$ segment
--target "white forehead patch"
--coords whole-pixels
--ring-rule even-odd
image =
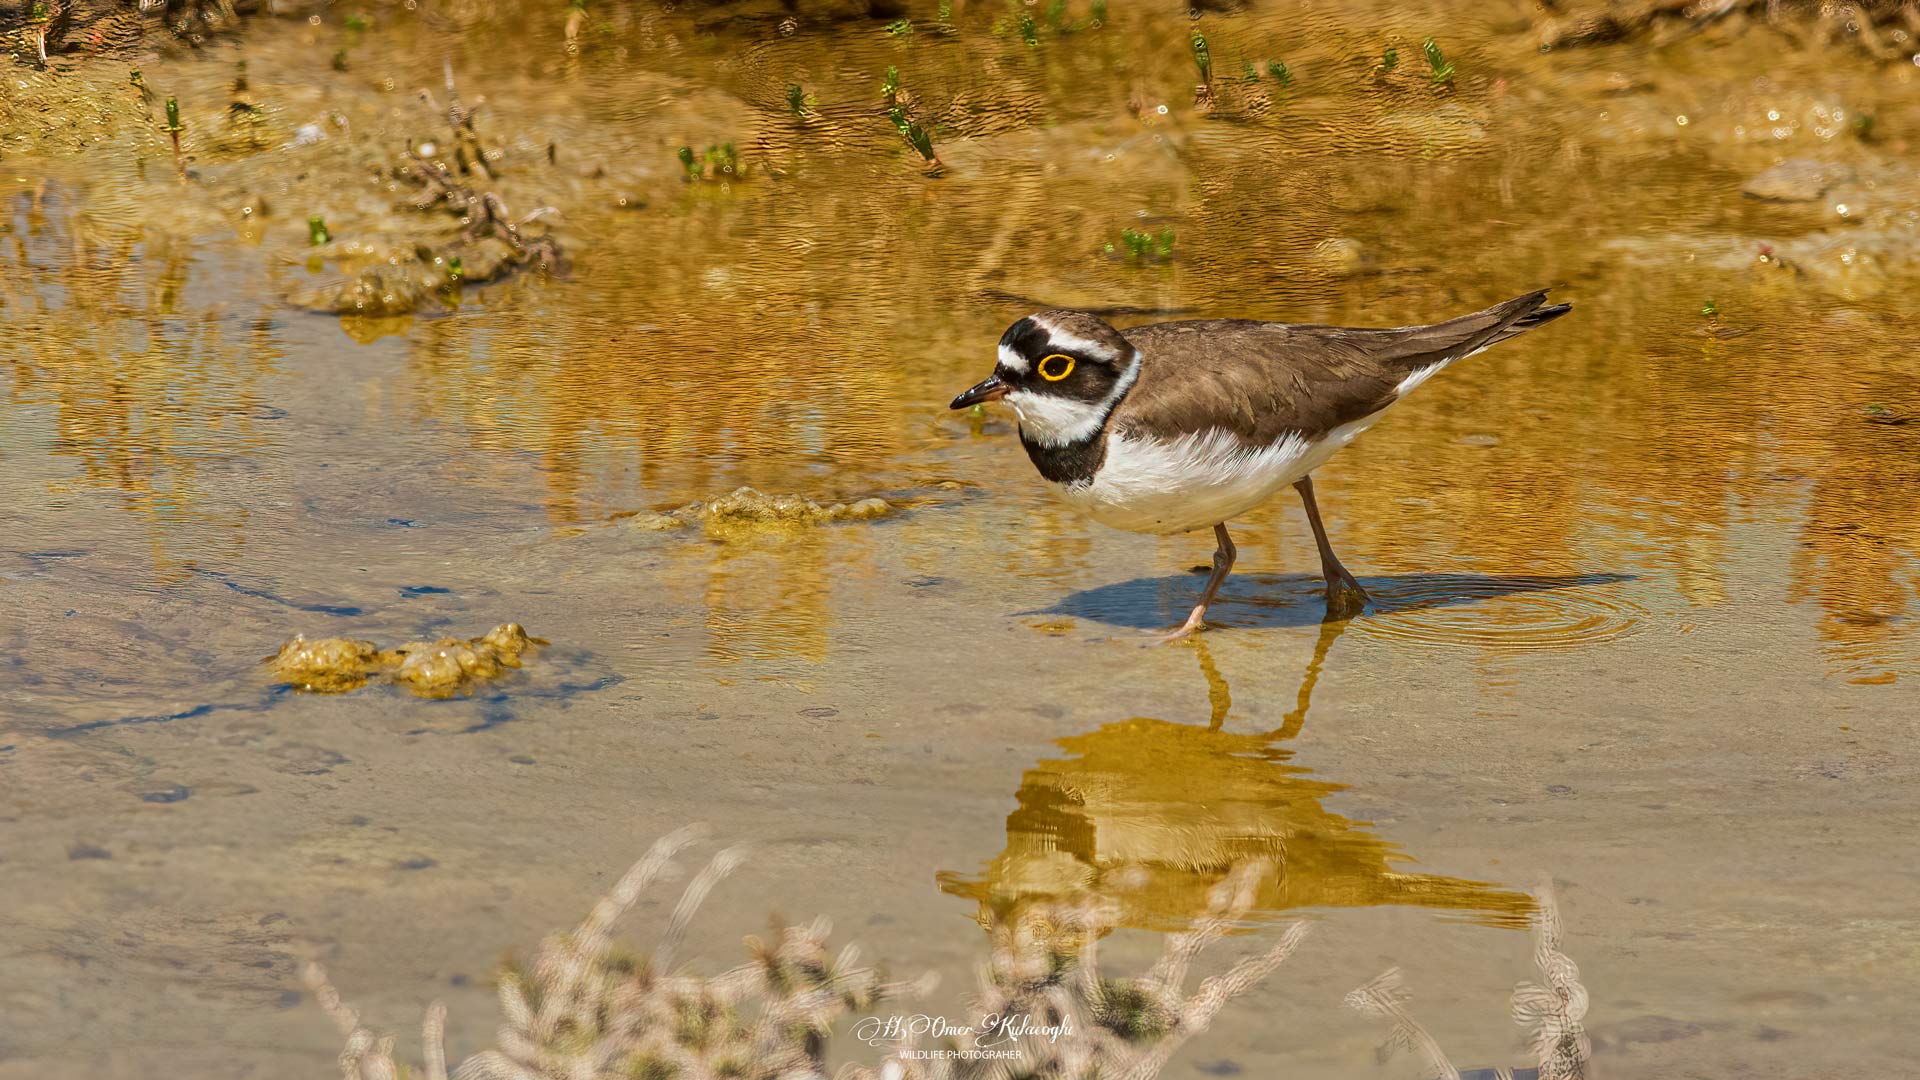
[[[1000,366],[1018,374],[1026,374],[1029,369],[1028,361],[1008,346],[1003,344],[998,347],[998,362]]]
[[[1030,320],[1048,333],[1050,344],[1065,350],[1074,351],[1086,356],[1099,357],[1111,361],[1120,357],[1108,346],[1060,328],[1047,319],[1034,315]]]

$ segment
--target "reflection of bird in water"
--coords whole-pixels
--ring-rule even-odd
[[[1007,846],[980,875],[940,874],[942,891],[978,901],[983,918],[1010,919],[1029,905],[1097,897],[1120,905],[1123,926],[1178,930],[1207,908],[1208,894],[1237,864],[1266,859],[1273,869],[1259,882],[1254,910],[1272,913],[1300,908],[1408,905],[1445,910],[1477,922],[1523,929],[1533,906],[1528,895],[1469,880],[1396,870],[1408,857],[1360,823],[1326,810],[1321,801],[1345,786],[1315,779],[1276,743],[1299,733],[1314,679],[1343,622],[1325,623],[1295,709],[1278,731],[1240,734],[1223,729],[1230,693],[1204,649],[1200,652],[1214,717],[1207,727],[1136,716],[1059,742],[1069,757],[1042,761],[1024,775],[1007,823]]]

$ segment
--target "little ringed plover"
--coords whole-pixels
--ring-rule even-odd
[[[1368,596],[1332,551],[1315,502],[1310,473],[1379,419],[1390,406],[1447,365],[1551,321],[1571,310],[1568,304],[1548,304],[1544,289],[1434,325],[1365,329],[1228,319],[1168,322],[1119,330],[1092,314],[1068,310],[1045,311],[1017,320],[1001,337],[994,374],[952,399],[953,410],[1003,398],[1017,412],[1020,440],[1041,476],[1072,508],[1107,526],[1146,534],[1173,534],[1211,527],[1219,542],[1200,601],[1170,639],[1195,632],[1237,557],[1226,525],[1290,484],[1299,492],[1318,547],[1330,609],[1343,609],[1342,586],[1363,606]]]

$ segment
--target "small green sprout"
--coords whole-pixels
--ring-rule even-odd
[[[1243,81],[1250,83],[1259,81],[1259,74],[1255,64],[1251,61],[1245,61],[1243,64]]]
[[[1030,46],[1037,46],[1039,42],[1036,23],[1030,14],[1023,12],[1020,16],[1019,29],[1024,42]]]
[[[1709,298],[1703,304],[1700,310],[1701,315],[1707,317],[1717,316],[1720,312],[1719,306],[1715,300]]]
[[[1210,85],[1212,81],[1212,73],[1209,44],[1205,36],[1196,26],[1192,33],[1190,43],[1193,59],[1202,85]]]
[[[904,140],[923,157],[930,168],[936,170],[942,167],[932,144],[932,129],[909,117],[905,105],[900,99],[900,77],[897,67],[889,66],[882,83],[881,90],[887,106],[887,117]]]
[[[347,52],[344,48],[336,51],[333,55],[331,61],[331,66],[334,71],[340,72],[344,72],[348,70],[348,65]]]
[[[331,242],[331,235],[322,217],[317,214],[308,218],[309,240],[310,246],[318,247]]]
[[[787,85],[785,98],[791,113],[796,117],[803,116],[810,111],[815,103],[814,98],[806,93],[800,84],[796,83]]]
[[[930,166],[936,167],[940,165],[932,143],[931,130],[909,118],[898,105],[889,111],[890,119],[904,140],[923,157]]]
[[[1390,47],[1384,52],[1376,69],[1378,73],[1383,74],[1393,71],[1398,66],[1398,56],[1396,48]]]
[[[164,104],[166,122],[161,129],[169,135],[177,170],[184,181],[186,175],[186,168],[181,145],[181,134],[185,129],[181,120],[177,97],[168,97]]]
[[[1437,84],[1449,83],[1454,79],[1455,69],[1453,64],[1446,61],[1440,48],[1432,37],[1427,37],[1421,45],[1430,68],[1430,80]]]
[[[370,21],[361,14],[349,14],[344,21],[345,26],[348,30],[358,33],[364,32],[370,28]]]
[[[1138,261],[1163,260],[1171,257],[1176,238],[1173,228],[1164,229],[1157,237],[1148,231],[1126,228],[1121,231],[1121,242],[1130,257]],[[1109,254],[1114,251],[1113,244],[1107,244],[1105,249]]]
[[[942,23],[948,23],[952,20],[953,9],[952,0],[940,0],[937,10],[937,20]]]
[[[1105,24],[1108,17],[1108,5],[1107,0],[1094,0],[1091,9],[1091,16],[1092,24],[1097,27]]]
[[[1051,0],[1046,12],[1046,18],[1049,24],[1057,31],[1065,31],[1072,28],[1067,24],[1067,0]]]
[[[721,144],[710,144],[703,153],[697,154],[691,146],[681,146],[675,152],[688,182],[711,179],[723,179],[737,175],[744,175],[735,145],[731,143]]]
[[[455,281],[464,280],[464,270],[461,257],[453,255],[447,263],[448,276]]]
[[[903,18],[887,24],[885,29],[889,35],[900,37],[910,36],[915,30],[910,20]]]
[[[1283,87],[1290,87],[1293,83],[1293,75],[1288,65],[1282,61],[1270,61],[1267,67],[1269,75],[1273,78]]]

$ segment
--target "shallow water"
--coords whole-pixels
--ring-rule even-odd
[[[1275,856],[1251,934],[1300,916],[1319,924],[1300,954],[1177,1061],[1169,1074],[1357,1076],[1383,1033],[1339,998],[1390,964],[1406,969],[1415,1012],[1462,1068],[1526,1064],[1506,994],[1532,972],[1526,889],[1556,882],[1600,1063],[1612,1075],[1893,1075],[1920,1047],[1893,1015],[1920,986],[1905,841],[1918,825],[1907,726],[1920,704],[1920,420],[1914,384],[1917,69],[1873,68],[1842,50],[1788,54],[1764,31],[1540,57],[1513,12],[1362,4],[1207,15],[1220,101],[1196,113],[1184,18],[1136,11],[1029,46],[990,4],[912,33],[644,7],[593,17],[576,53],[548,10],[379,9],[369,30],[266,19],[197,53],[10,68],[16,102],[61,105],[11,127],[1,174],[0,573],[7,603],[0,681],[0,1077],[321,1074],[338,1045],[296,974],[314,956],[377,1025],[408,1030],[429,998],[448,1000],[456,1053],[490,1038],[492,963],[573,917],[656,836],[693,819],[761,851],[701,918],[702,954],[719,962],[769,909],[826,914],[894,971],[940,970],[935,1006],[958,1015],[988,912],[1095,890],[1147,932],[1180,925],[1237,858]],[[1333,542],[1379,603],[1362,619],[1322,625],[1313,544],[1290,496],[1235,524],[1242,559],[1200,644],[1142,648],[1192,604],[1212,542],[1104,532],[1048,500],[1000,412],[948,414],[947,398],[986,373],[1003,326],[1042,304],[1113,309],[1122,325],[1191,314],[1383,325],[1440,319],[1548,284],[1573,315],[1444,373],[1316,475]],[[299,312],[286,299],[311,283],[306,218],[353,242],[440,228],[371,175],[409,142],[434,139],[449,57],[516,213],[552,205],[574,272],[470,290],[454,313],[374,322]],[[509,620],[552,642],[521,671],[458,700],[424,701],[387,686],[322,697],[275,686],[261,661],[295,633],[400,641],[471,636]],[[880,495],[901,514],[814,529],[644,531],[631,518],[746,485],[831,502]],[[1744,200],[1745,179],[1793,155],[1852,163],[1872,184],[1803,205]],[[887,65],[940,131],[944,175],[929,179],[879,111]],[[131,63],[187,116],[188,182],[126,88]],[[744,179],[685,183],[675,147],[736,143]],[[1105,253],[1127,226],[1177,234],[1165,263]],[[222,119],[238,57],[265,119],[242,130]],[[1416,43],[1435,33],[1460,71],[1451,91],[1427,83]],[[1271,58],[1291,65],[1294,87],[1226,81]],[[797,81],[819,104],[796,120],[783,95]],[[1834,117],[1871,113],[1871,141]],[[1371,74],[1389,43],[1402,68]]]

